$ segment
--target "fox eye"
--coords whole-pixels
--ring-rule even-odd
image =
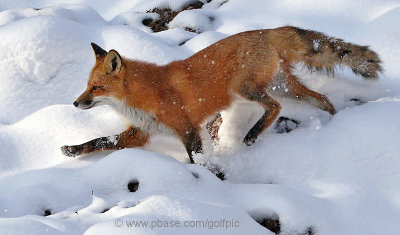
[[[98,86],[93,86],[92,90],[97,90],[101,87]]]

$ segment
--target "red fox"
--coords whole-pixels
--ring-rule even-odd
[[[266,111],[248,132],[243,141],[250,146],[262,132],[272,124],[279,114],[281,106],[272,96],[282,96],[305,101],[333,115],[337,111],[327,97],[309,89],[301,83],[291,71],[294,64],[301,63],[318,70],[334,70],[335,66],[342,65],[350,67],[355,74],[359,74],[367,79],[375,79],[382,70],[381,61],[376,53],[365,46],[357,45],[313,31],[288,26],[279,28],[243,32],[226,38],[215,43],[184,60],[172,62],[162,66],[124,58],[114,49],[107,52],[95,44],[91,44],[95,54],[96,62],[90,74],[87,88],[73,104],[80,109],[88,109],[102,105],[110,105],[130,121],[130,127],[125,131],[115,136],[98,138],[79,145],[61,147],[63,154],[71,157],[101,150],[115,150],[145,145],[153,134],[173,133],[180,138],[186,149],[191,163],[194,163],[192,153],[202,153],[202,141],[199,133],[200,125],[231,105],[237,96],[259,103]]]

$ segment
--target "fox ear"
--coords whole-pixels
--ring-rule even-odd
[[[114,50],[110,50],[107,55],[104,61],[104,63],[105,69],[107,74],[116,73],[117,73],[121,70],[122,60],[122,59],[118,52]]]
[[[99,46],[96,44],[92,42],[91,45],[95,54],[96,58],[96,60],[97,60],[107,55],[107,52]]]

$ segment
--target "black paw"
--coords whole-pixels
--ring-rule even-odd
[[[81,153],[83,149],[84,148],[80,145],[70,146],[65,146],[67,145],[61,147],[61,149],[62,153],[66,156],[71,157],[75,157],[81,154]]]
[[[244,139],[243,142],[247,145],[245,146],[250,146],[256,142],[254,141],[258,138],[250,136],[247,135]]]
[[[295,129],[299,126],[300,122],[296,120],[286,117],[281,116],[281,117],[278,118],[275,125],[275,129],[277,133],[288,133]]]

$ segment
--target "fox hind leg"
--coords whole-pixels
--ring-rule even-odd
[[[336,114],[336,109],[326,96],[316,92],[309,89],[298,81],[298,79],[293,75],[289,74],[288,79],[288,84],[289,88],[288,90],[292,95],[298,99],[305,101],[313,105],[318,107],[320,109],[330,113],[332,115]]]
[[[295,98],[306,102],[312,105],[317,107],[322,110],[328,112],[333,116],[336,112],[335,108],[330,101],[326,96],[311,90],[302,84],[296,76],[292,74],[291,70],[292,68],[290,64],[283,60],[284,62],[280,64],[281,69],[275,77],[274,79],[280,81],[278,82],[283,82],[287,85],[287,89],[283,95],[283,97],[288,96],[291,98]]]
[[[190,163],[193,164],[195,163],[193,157],[193,152],[196,153],[203,153],[202,144],[201,138],[199,132],[197,128],[192,128],[188,131],[186,131],[183,142],[189,157]]]
[[[264,89],[260,89],[252,90],[250,89],[246,91],[240,93],[245,98],[251,101],[256,101],[264,107],[265,111],[261,118],[257,121],[255,125],[249,130],[245,137],[243,141],[248,147],[253,143],[254,143],[258,136],[264,131],[272,124],[279,114],[281,107],[279,103],[265,93]]]
[[[137,147],[145,145],[149,141],[150,135],[138,129],[139,128],[129,127],[128,129],[121,133],[117,135],[97,138],[87,142],[79,145],[67,146],[62,146],[61,150],[63,154],[70,157],[74,157],[79,155],[106,150],[117,150],[126,148]]]
[[[285,80],[287,84],[288,88],[285,92],[285,94],[297,99],[302,100],[312,105],[316,106],[320,109],[328,112],[333,115],[336,113],[335,108],[326,96],[316,92],[309,89],[300,82],[296,76],[291,73],[291,66],[286,63],[281,63],[281,68],[282,68],[276,77],[281,80]]]

